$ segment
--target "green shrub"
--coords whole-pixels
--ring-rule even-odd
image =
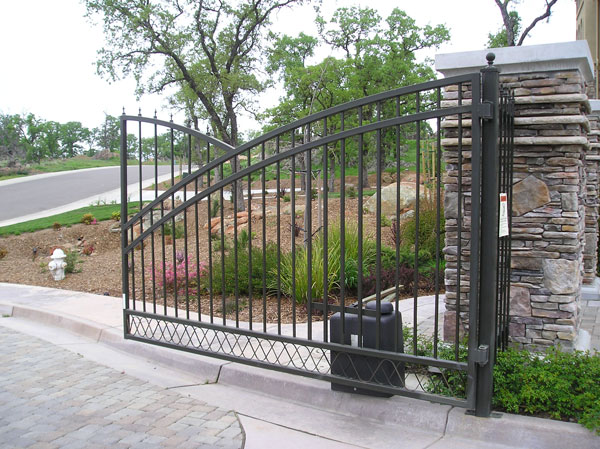
[[[437,212],[435,202],[423,201],[420,203],[418,236],[419,242],[419,253],[426,250],[434,259],[436,252],[436,242],[438,234],[436,225],[437,219]],[[416,216],[407,219],[401,223],[399,236],[400,240],[399,244],[401,248],[411,250],[414,254],[415,248],[416,222]],[[439,227],[440,231],[439,235],[440,241],[440,256],[444,241],[445,223],[443,213],[441,214]]]
[[[509,349],[498,353],[494,369],[494,384],[493,405],[495,409],[512,413],[545,416],[564,421],[574,420],[600,435],[600,358],[600,354],[593,355],[577,351],[571,353],[561,351],[560,348],[551,347],[544,353],[532,353],[526,350]],[[466,372],[443,369],[439,374],[431,374],[425,386],[425,391],[446,396],[466,397]],[[432,344],[429,338],[417,337],[418,356],[432,356]],[[438,348],[438,358],[454,360],[454,346],[442,344]],[[406,326],[403,330],[407,352],[412,352],[412,335]],[[459,347],[459,361],[467,361],[467,346],[463,342]]]
[[[79,253],[76,251],[67,251],[65,261],[66,262],[65,273],[76,273],[81,272],[81,268],[78,265],[82,263]]]
[[[299,247],[296,253],[295,272],[292,268],[292,253],[287,253],[282,257],[281,270],[281,291],[288,296],[293,296],[292,280],[295,280],[295,296],[298,303],[306,302],[309,290],[308,279],[309,270],[308,255],[305,247]],[[341,232],[339,223],[333,223],[328,229],[327,254],[327,268],[328,290],[335,291],[339,289],[341,280]],[[360,238],[357,224],[346,223],[344,231],[345,240],[344,249],[344,258],[345,262],[344,279],[346,287],[353,288],[358,284],[358,243]],[[310,289],[313,298],[322,298],[324,290],[325,249],[323,236],[321,232],[312,243],[312,285]],[[363,249],[362,253],[363,275],[368,274],[376,259],[376,248],[375,241],[367,236],[363,236]]]
[[[552,347],[544,354],[533,354],[523,350],[519,351],[512,349],[499,353],[494,370],[494,406],[512,413],[548,415],[555,419],[566,420],[574,419],[589,429],[600,433],[600,359],[600,355],[578,352],[568,353]]]
[[[95,219],[94,215],[90,213],[86,213],[82,216],[81,221],[81,222],[87,225],[90,225]]]
[[[179,239],[184,237],[185,230],[183,224],[179,223],[175,223],[175,233],[174,237],[175,239]],[[169,236],[173,235],[173,228],[171,223],[167,223],[164,225],[164,229],[163,233],[165,236]]]
[[[381,227],[388,227],[392,226],[392,222],[387,216],[383,215],[381,217]]]
[[[111,214],[111,219],[114,221],[120,221],[121,217],[121,216],[120,212],[116,211]]]
[[[237,273],[238,293],[242,295],[249,294],[251,281],[253,295],[262,294],[263,284],[263,251],[262,247],[252,247],[250,256],[248,248],[249,245],[247,232],[243,230],[238,238],[237,245],[237,266],[236,268],[235,246],[235,241],[231,246],[232,249],[224,253],[224,260],[219,256],[213,259],[212,276],[212,285],[214,293],[219,293],[234,294],[236,290],[236,275]],[[274,244],[267,244],[265,251],[265,285],[268,287],[272,282],[269,278],[276,272],[278,247]],[[222,276],[222,259],[224,262],[225,277]],[[249,267],[251,262],[251,272]]]
[[[219,211],[220,207],[220,203],[219,199],[213,199],[211,203],[210,213],[210,217],[214,219],[217,215]]]
[[[293,282],[295,279],[295,297],[297,303],[302,304],[307,302],[310,290],[313,299],[322,298],[324,290],[324,250],[323,243],[321,238],[317,238],[313,243],[312,248],[312,265],[309,267],[308,251],[303,247],[299,248],[296,253],[295,264],[295,272],[293,269],[292,262],[293,258],[292,253],[288,253],[283,256],[281,260],[281,291],[288,296],[292,297],[294,295]],[[328,244],[328,270],[327,274],[328,284],[328,289],[335,289],[339,284],[339,272],[340,268],[339,247],[339,243],[337,248]],[[274,276],[271,276],[271,288],[276,288],[276,284],[273,281]],[[312,285],[309,285],[309,268],[312,276]],[[277,273],[271,271],[272,275]],[[338,257],[334,257],[336,253]]]

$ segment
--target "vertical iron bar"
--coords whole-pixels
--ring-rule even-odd
[[[475,77],[472,82],[472,106],[471,113],[472,121],[471,132],[472,136],[471,159],[472,164],[471,179],[471,213],[470,265],[469,298],[468,302],[469,306],[469,353],[468,368],[467,399],[470,407],[475,408],[477,392],[477,366],[473,359],[473,352],[477,350],[478,344],[479,294],[480,241],[481,205],[481,119],[477,105],[481,104],[481,84],[480,77]]]
[[[514,167],[513,163],[514,153],[514,122],[515,110],[514,93],[512,90],[510,94],[509,108],[508,129],[509,134],[508,145],[509,145],[508,158],[509,175],[508,176],[508,203],[507,207],[508,211],[508,228],[509,232],[508,239],[508,253],[507,266],[508,276],[506,298],[506,315],[508,320],[510,316],[510,295],[511,281],[512,237],[512,209],[513,187],[513,173]],[[509,335],[507,331],[505,339],[505,347],[507,347]]]
[[[358,222],[358,258],[357,263],[358,267],[357,271],[358,275],[357,289],[358,309],[358,346],[363,347],[363,321],[362,317],[363,307],[362,299],[363,271],[363,212],[364,208],[363,203],[363,191],[364,185],[363,181],[364,159],[363,153],[364,149],[364,135],[362,131],[358,135],[358,204],[357,208]],[[358,106],[358,128],[362,127],[363,123],[363,111],[362,106]]]
[[[166,268],[166,253],[165,230],[165,226],[164,221],[161,225],[162,254],[161,255],[162,267],[163,297],[163,313],[166,317],[167,313],[167,301]],[[161,201],[161,219],[164,218],[164,201]]]
[[[345,298],[346,294],[345,283],[345,259],[346,255],[345,232],[345,217],[346,213],[345,196],[345,191],[346,145],[345,147],[346,139],[342,139],[340,143],[341,147],[340,154],[340,252],[341,256],[340,265],[340,319],[340,334],[339,341],[343,343],[345,341]],[[342,110],[340,120],[340,132],[345,131],[345,114]]]
[[[238,196],[237,181],[234,181],[232,190],[233,210],[233,217],[234,227],[233,231],[234,251],[234,264],[235,268],[234,273],[234,290],[235,312],[235,319],[236,327],[239,327],[239,277],[238,273],[239,267],[238,249],[239,245],[238,236]],[[239,159],[236,155],[231,163],[232,169],[232,174],[235,175],[237,171],[237,167]],[[243,203],[243,196],[242,198],[242,205]]]
[[[291,263],[292,273],[295,273],[296,267],[296,221],[295,210],[296,186],[295,182],[296,174],[296,160],[294,155],[291,162],[291,215]],[[296,337],[296,289],[295,276],[292,276],[292,333],[293,337]],[[291,148],[293,149],[295,146],[296,130],[292,128],[291,135]]]
[[[252,194],[251,190],[252,184],[251,174],[249,172],[248,177],[248,226],[248,234],[249,238],[248,245],[248,296],[249,318],[249,329],[253,330],[253,318],[252,289],[253,270],[252,265],[252,203],[251,205]],[[249,168],[251,164],[251,150],[248,148],[247,159]]]
[[[176,226],[175,215],[173,215],[173,211],[175,208],[175,193],[174,189],[171,198],[171,212],[172,216],[171,220],[172,242],[172,257],[173,255],[172,263],[174,271],[174,275],[173,280],[174,288],[173,292],[174,296],[174,312],[176,317],[178,317],[178,282],[176,268]],[[175,187],[175,165],[174,142],[174,130],[171,126],[170,131],[170,144],[171,166],[171,188]],[[171,121],[172,123],[172,116]]]
[[[189,274],[188,253],[187,208],[183,210],[184,224],[184,264],[185,286],[186,319],[190,319],[189,294]],[[191,140],[192,139],[188,139],[188,147],[187,151],[188,161],[188,176],[192,175],[191,174]],[[182,172],[182,178],[181,182],[183,183],[183,202],[185,203],[187,200],[187,189],[188,183],[184,181]],[[191,134],[187,136],[191,138]]]
[[[200,274],[200,262],[199,255],[200,249],[199,245],[200,231],[200,222],[198,202],[197,200],[195,203],[195,235],[196,263],[196,288],[198,321],[201,321],[201,308],[200,287],[201,283]],[[198,194],[198,178],[196,178],[194,182],[194,188],[195,196],[199,195]]]
[[[323,219],[321,233],[322,231],[323,245],[323,303],[323,341],[328,341],[328,289],[329,287],[328,282],[329,270],[328,261],[328,187],[328,147],[326,143],[322,148],[323,153],[322,174],[322,185],[316,187],[322,189],[322,206],[323,210],[322,215]],[[323,138],[327,136],[327,116],[323,120]],[[321,205],[316,206],[321,208]]]
[[[420,211],[420,182],[421,140],[421,127],[420,129],[421,122],[417,120],[416,125],[416,180],[415,219],[415,251],[414,260],[413,311],[413,351],[414,355],[417,355],[417,341],[418,329],[417,327],[418,305],[419,261],[418,263],[419,245]],[[420,113],[420,92],[416,92],[416,113]]]
[[[382,161],[381,128],[376,131],[376,162],[377,166],[376,173],[376,293],[376,304],[375,349],[381,349],[381,334],[380,330],[381,324],[381,262],[381,216],[382,212],[381,207],[382,169]],[[376,108],[376,116],[378,123],[381,119],[381,103],[378,101]]]
[[[224,190],[222,186],[219,190],[220,194],[220,228],[221,232],[220,236],[221,266],[221,288],[222,324],[226,326],[226,283],[225,260],[225,239],[224,216],[224,208],[225,204],[224,199]],[[220,179],[224,180],[224,163],[219,164],[220,175]]]
[[[308,324],[307,337],[310,341],[312,338],[312,315],[313,311],[312,302],[312,287],[313,283],[312,274],[312,151],[310,148],[306,153],[306,196],[305,201],[306,207],[305,234],[305,243],[307,254],[308,271],[307,274],[308,284],[307,293],[308,297],[307,300]],[[306,133],[305,142],[311,142],[310,127],[310,122],[306,127]]]
[[[462,114],[458,114],[458,170],[457,181],[458,185],[457,202],[457,270],[456,304],[455,321],[455,339],[454,344],[455,348],[455,360],[459,361],[459,346],[461,310],[462,251],[463,203],[462,179],[463,161],[463,126],[462,124],[463,118]],[[463,83],[458,83],[458,105],[462,107],[462,95]],[[472,172],[475,171],[475,165],[472,163]],[[472,203],[478,200],[472,196]],[[471,217],[473,225],[473,211]]]
[[[267,333],[267,289],[266,280],[264,274],[266,270],[266,248],[267,244],[266,239],[266,172],[265,168],[262,168],[262,212],[263,216],[262,223],[262,274],[263,272],[262,281],[262,310],[263,332]],[[261,160],[265,160],[266,156],[265,151],[265,143],[263,142],[261,146]]]
[[[277,250],[277,308],[278,334],[281,335],[281,200],[280,196],[281,182],[281,172],[280,162],[278,161],[276,165],[276,188],[277,192],[276,197],[276,206],[277,228],[276,232]],[[280,136],[276,136],[276,144],[275,151],[278,155],[280,151]],[[266,276],[266,272],[263,271],[263,276]]]
[[[440,280],[440,260],[441,244],[440,244],[442,212],[441,207],[441,186],[442,182],[441,175],[441,118],[438,116],[437,121],[435,157],[436,157],[435,172],[434,176],[436,188],[436,229],[435,282],[435,305],[434,328],[434,358],[438,358],[438,350],[439,338],[438,334],[439,320]],[[437,91],[437,97],[436,108],[441,110],[441,90],[438,86]]]
[[[128,245],[128,239],[126,225],[128,213],[127,176],[127,123],[124,112],[120,120],[121,141],[120,156],[121,169],[120,173],[121,193],[121,246],[122,286],[123,308],[129,311],[129,278],[128,255],[125,249]],[[130,333],[128,316],[124,310],[123,315],[124,334],[126,335]]]
[[[154,126],[154,200],[158,197],[158,140],[156,117],[156,112],[155,110],[154,121],[155,119]],[[156,278],[155,237],[155,232],[152,232],[151,236],[152,266],[152,284],[153,306],[153,313],[157,314],[156,301]],[[151,210],[150,213],[151,227],[154,223],[154,210]]]
[[[133,310],[136,310],[136,296],[135,273],[135,248],[132,248],[131,255],[131,267],[130,271],[131,273],[131,290],[132,302]],[[134,228],[137,224],[130,228],[131,234],[131,241],[135,240],[134,239]]]
[[[213,234],[212,229],[213,228],[212,221],[212,199],[210,193],[207,197],[207,209],[208,231],[208,283],[209,305],[209,317],[211,325],[214,321],[214,305],[213,282],[213,269],[212,238]],[[207,172],[207,188],[209,188],[211,184],[211,174],[209,169]],[[207,164],[210,160],[210,144],[208,141],[206,146],[207,150]]]
[[[396,186],[396,200],[395,223],[392,224],[395,226],[395,253],[396,257],[395,270],[395,294],[394,309],[395,313],[394,340],[394,351],[397,352],[401,350],[398,346],[399,337],[402,331],[402,324],[399,313],[399,272],[400,266],[399,262],[400,240],[400,192],[401,194],[400,185],[401,180],[400,169],[401,162],[400,155],[401,148],[400,143],[400,126],[397,124],[395,131],[396,131],[395,140]],[[395,116],[400,118],[400,97],[396,97],[395,102]]]
[[[143,191],[142,187],[143,179],[142,152],[142,122],[139,120],[138,133],[138,155],[139,159],[138,163],[139,167],[139,179],[138,183],[139,193],[139,210],[143,210]],[[143,240],[140,244],[141,258],[141,272],[142,306],[144,313],[146,310],[146,294],[145,287],[144,244]],[[140,220],[140,235],[144,230],[142,224],[144,220]],[[138,115],[141,116],[141,108]]]
[[[486,417],[490,415],[493,389],[493,362],[495,358],[495,310],[497,249],[498,227],[498,123],[498,88],[499,72],[497,68],[492,65],[494,58],[492,53],[487,55],[489,66],[482,70],[482,88],[483,102],[491,102],[493,118],[489,120],[484,120],[482,128],[482,147],[481,246],[480,260],[481,266],[479,320],[479,347],[487,347],[489,351],[487,363],[477,365],[477,384],[476,407],[475,412],[477,416]]]

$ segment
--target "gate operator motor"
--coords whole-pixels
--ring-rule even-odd
[[[404,387],[404,362],[395,361],[387,359],[342,352],[331,350],[331,374],[372,384],[385,386]],[[393,305],[389,302],[381,303],[380,312],[380,345],[379,349],[383,351],[398,352],[404,352],[401,313],[395,313]],[[341,341],[341,330],[342,320],[341,315],[338,311],[330,319],[330,342],[344,344],[358,347],[359,318],[356,312],[345,312],[344,317],[344,342]],[[376,349],[376,310],[377,304],[375,300],[366,304],[366,312],[362,314],[362,347]],[[331,382],[331,390],[356,393],[381,397],[392,397],[388,393]],[[398,319],[397,345],[394,344],[396,321]]]

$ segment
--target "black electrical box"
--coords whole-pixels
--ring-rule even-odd
[[[331,373],[340,376],[355,380],[359,380],[380,385],[402,387],[404,386],[404,362],[397,361],[336,351],[331,350]],[[394,352],[404,352],[401,313],[395,313],[393,305],[389,302],[381,303],[380,312],[380,350]],[[359,318],[357,314],[348,312],[344,314],[345,329],[343,343],[341,339],[341,315],[338,311],[330,318],[329,335],[330,342],[358,346]],[[362,314],[362,347],[376,349],[376,314],[367,312]],[[331,386],[332,390],[362,394],[381,397],[389,397],[393,395],[372,390],[355,387],[332,382]],[[366,310],[376,312],[376,301],[371,301],[366,306]],[[398,319],[397,344],[394,344],[396,321]]]

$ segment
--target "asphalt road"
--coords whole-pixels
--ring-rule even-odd
[[[95,169],[70,171],[50,176],[36,176],[25,178],[19,178],[17,182],[0,182],[0,222],[30,215],[64,206],[120,188],[120,166]],[[139,178],[139,166],[129,166],[128,171],[128,184],[138,183]],[[145,180],[154,178],[154,166],[143,166],[142,178]],[[169,172],[170,166],[159,166],[159,176]]]

